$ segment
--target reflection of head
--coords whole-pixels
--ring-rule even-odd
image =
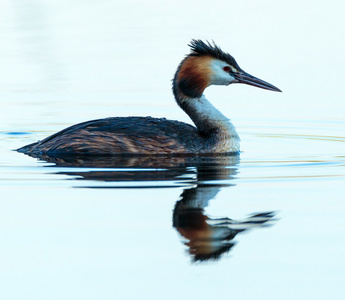
[[[204,214],[204,208],[208,205],[208,201],[216,196],[221,187],[209,186],[199,186],[195,188],[184,190],[182,194],[182,199],[176,203],[173,215],[173,225],[185,240],[184,244],[189,248],[188,251],[194,261],[203,261],[220,259],[221,255],[229,251],[236,243],[232,241],[238,233],[245,231],[254,227],[259,227],[270,220],[274,215],[272,212],[257,214],[251,216],[241,221],[237,221],[226,218],[212,219]]]
[[[215,260],[219,259],[223,253],[227,253],[235,244],[235,243],[220,241],[216,241],[208,242],[206,241],[201,243],[201,244],[197,242],[193,242],[185,243],[185,245],[189,247],[189,252],[192,257],[194,262],[200,261]]]
[[[203,207],[207,206],[209,199],[214,197],[220,188],[194,188],[183,191],[183,200],[177,202],[174,210],[173,219],[173,225],[186,240],[185,245],[188,246],[190,255],[192,256],[194,261],[203,261],[211,259],[217,259],[224,253],[230,250],[234,244],[228,241],[233,239],[237,232],[225,226],[218,226],[210,225],[206,222],[210,220],[204,213]]]

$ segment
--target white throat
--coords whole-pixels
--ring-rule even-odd
[[[228,148],[228,151],[240,151],[239,143],[240,139],[234,126],[226,116],[225,116],[208,101],[203,94],[200,98],[188,99],[183,100],[184,103],[182,104],[183,108],[193,121],[201,133],[208,133],[212,132],[216,134],[220,138],[224,141],[222,148],[223,147]]]

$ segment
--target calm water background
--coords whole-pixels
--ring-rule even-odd
[[[170,3],[158,1],[0,1],[0,92],[1,100],[0,123],[0,299],[225,299],[343,299],[345,272],[344,248],[345,208],[345,107],[343,83],[345,62],[344,22],[344,4],[340,1],[215,1],[175,1]],[[175,104],[171,92],[171,79],[180,60],[189,51],[186,45],[192,37],[213,40],[234,56],[244,70],[277,86],[284,91],[280,94],[240,85],[208,88],[206,95],[219,109],[232,119],[242,139],[240,160],[215,169],[217,176],[192,164],[176,168],[153,166],[118,168],[69,167],[37,160],[11,151],[78,122],[110,116],[144,115],[161,116],[191,122]],[[235,236],[236,245],[217,260],[194,264],[181,237],[172,224],[172,212],[183,191],[200,187],[209,203],[204,212],[210,217],[225,217],[240,219],[257,212],[276,211],[276,218],[271,227],[257,229]],[[111,174],[112,180],[104,181],[104,174]]]

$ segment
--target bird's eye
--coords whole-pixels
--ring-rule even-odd
[[[224,66],[223,69],[225,72],[230,72],[231,68],[228,66]]]

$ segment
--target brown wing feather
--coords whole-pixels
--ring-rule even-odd
[[[53,155],[64,154],[121,154],[125,153],[148,154],[197,153],[204,152],[200,147],[205,144],[204,138],[198,133],[196,128],[188,124],[176,121],[167,120],[163,118],[139,117],[120,117],[118,118],[109,118],[90,121],[71,126],[39,142],[22,147],[17,151],[29,154],[49,154]]]

